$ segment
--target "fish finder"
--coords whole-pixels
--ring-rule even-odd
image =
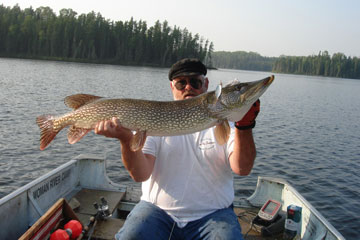
[[[258,214],[259,217],[264,220],[267,221],[271,222],[276,219],[277,216],[281,208],[281,203],[277,201],[270,199],[261,207],[261,208]]]
[[[261,208],[258,213],[256,217],[252,220],[252,224],[256,227],[256,231],[260,232],[262,237],[274,236],[274,235],[282,233],[284,231],[285,219],[286,214],[282,211],[281,212],[281,208],[282,204],[276,200],[270,199],[265,202],[265,203]]]

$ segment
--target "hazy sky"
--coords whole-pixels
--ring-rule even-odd
[[[215,51],[250,51],[257,52],[264,56],[294,55],[299,56],[318,54],[319,51],[328,50],[330,54],[341,52],[348,56],[355,56],[360,57],[360,1],[356,0],[219,0],[184,0],[180,1],[170,0],[38,0],[28,1],[24,0],[2,0],[1,3],[7,6],[14,6],[17,2],[22,9],[31,6],[35,9],[40,6],[49,6],[58,14],[61,8],[71,8],[79,14],[92,11],[99,12],[105,19],[128,21],[132,16],[136,21],[145,20],[151,27],[157,19],[162,22],[166,19],[171,27],[175,25],[182,29],[186,28],[193,34],[198,34],[214,43]]]

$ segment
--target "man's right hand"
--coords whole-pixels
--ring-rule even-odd
[[[119,139],[120,141],[126,143],[130,142],[131,138],[132,138],[133,134],[129,129],[123,127],[120,122],[117,118],[113,117],[111,120],[106,120],[98,122],[95,126],[94,131],[97,134],[102,135],[106,137]]]

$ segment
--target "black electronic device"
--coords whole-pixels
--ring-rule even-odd
[[[284,231],[285,217],[285,212],[281,212],[281,203],[275,200],[269,199],[261,208],[257,216],[253,219],[252,224],[256,227],[257,231],[261,232],[261,235],[265,237],[271,236],[275,236],[278,234],[282,233]]]

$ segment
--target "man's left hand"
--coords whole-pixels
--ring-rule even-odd
[[[260,111],[260,100],[257,100],[245,115],[240,121],[236,122],[235,123],[235,127],[241,130],[251,129],[255,127],[256,122],[255,120]]]

